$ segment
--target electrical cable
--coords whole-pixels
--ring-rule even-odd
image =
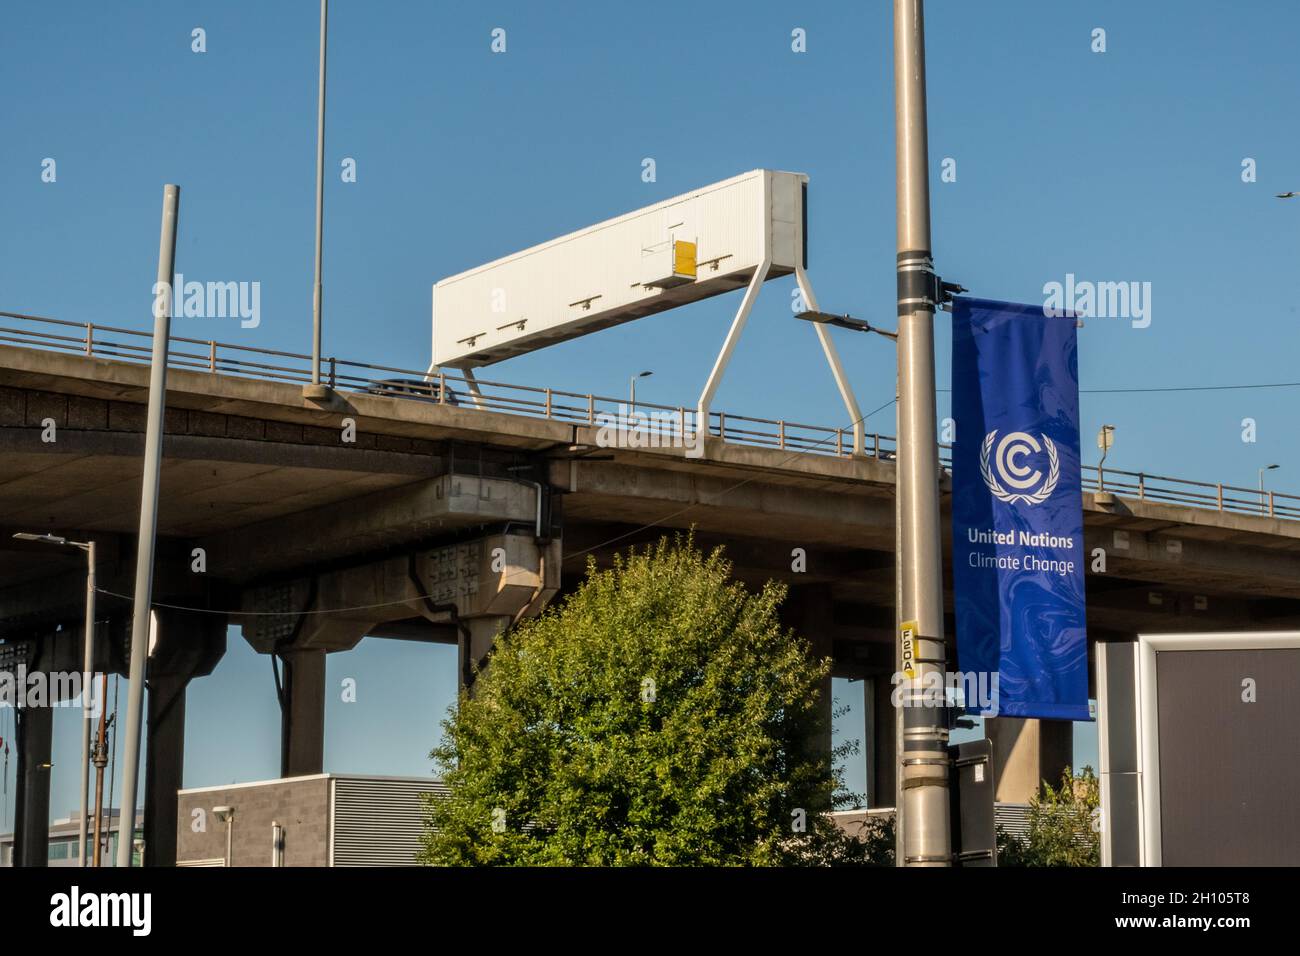
[[[235,609],[219,609],[195,607],[159,602],[152,602],[150,607],[189,612],[234,616],[265,617],[298,617],[310,615],[332,614],[384,608],[402,605],[423,603],[419,597],[403,600],[364,605],[314,610],[294,611],[247,611]],[[95,591],[104,595],[128,601],[135,600],[132,596],[97,587]]]

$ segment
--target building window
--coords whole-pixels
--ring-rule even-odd
[[[832,683],[833,710],[832,729],[832,747],[839,747],[850,742],[856,746],[855,751],[841,755],[837,760],[838,768],[843,774],[843,786],[857,798],[839,809],[865,808],[867,804],[870,769],[869,758],[871,752],[867,706],[872,698],[863,692],[868,682],[858,679],[833,678]]]

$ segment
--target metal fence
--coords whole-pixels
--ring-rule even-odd
[[[625,400],[554,389],[515,385],[441,371],[428,377],[425,372],[330,357],[322,359],[322,379],[335,389],[401,397],[496,412],[611,428],[611,438],[631,446],[680,446],[698,432],[695,409],[639,401],[632,407]],[[1141,501],[1176,504],[1227,512],[1300,519],[1300,495],[1111,469],[1083,466],[1083,488]],[[0,343],[147,365],[151,357],[151,333],[141,331],[0,311]],[[172,335],[168,367],[303,385],[311,381],[311,357],[307,355]],[[710,415],[706,433],[732,443],[772,448],[798,453],[846,457],[852,453],[852,426],[836,428],[713,411]],[[889,461],[896,456],[896,438],[888,434],[868,433],[863,443],[867,456]],[[940,445],[941,462],[950,468],[950,446]]]

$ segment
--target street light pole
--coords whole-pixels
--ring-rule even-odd
[[[307,397],[316,398],[324,397],[325,391],[321,385],[322,317],[322,253],[324,152],[326,68],[326,55],[328,0],[321,0],[318,96],[318,123],[315,240],[315,266],[313,296],[313,322],[311,382]]]
[[[90,752],[91,722],[94,716],[91,704],[93,685],[96,578],[95,573],[96,554],[94,541],[87,541],[83,548],[87,557],[86,599],[83,642],[84,652],[82,679],[83,711],[82,731],[81,792],[82,796],[79,833],[80,839],[80,867],[87,867],[89,795],[90,779]],[[102,713],[103,701],[101,696],[99,703]]]
[[[927,676],[946,671],[935,394],[933,327],[938,289],[931,254],[923,0],[894,0],[894,24],[897,188],[898,349],[898,445],[896,479],[899,525],[897,565],[901,596],[897,610],[898,660],[902,662],[904,641],[910,641],[913,664],[897,719],[901,722],[899,826],[903,866],[951,866],[946,710],[942,708],[920,706]]]
[[[630,377],[630,411],[635,411],[636,401],[636,383],[637,379],[650,376],[654,373],[651,371],[643,371]]]
[[[95,642],[94,628],[96,581],[95,576],[96,554],[94,541],[78,542],[48,533],[42,534],[20,532],[13,535],[14,539],[74,547],[87,554],[86,596],[83,639],[82,700],[83,704],[81,803],[81,818],[79,830],[80,850],[79,866],[87,867],[89,797],[90,735],[90,723],[93,717],[91,703],[92,697]]]
[[[1261,511],[1265,510],[1265,493],[1264,472],[1277,469],[1281,466],[1275,463],[1266,466],[1259,469],[1259,486],[1261,505]]]
[[[130,650],[128,704],[125,732],[123,781],[116,866],[126,869],[131,867],[138,778],[140,741],[144,702],[146,665],[149,649],[153,574],[165,404],[167,358],[172,300],[170,292],[161,302],[156,294],[141,501],[137,541],[137,554]],[[180,187],[168,184],[165,188],[160,243],[157,285],[170,290],[174,279],[175,251]]]
[[[1098,468],[1098,494],[1105,494],[1104,477],[1104,466],[1109,450],[1113,446],[1115,426],[1103,423],[1097,437],[1097,443],[1102,453]]]

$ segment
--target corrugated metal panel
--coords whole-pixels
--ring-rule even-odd
[[[1027,840],[1029,832],[1029,805],[1017,803],[996,803],[994,808],[995,822],[995,829],[1004,831],[1021,840]]]
[[[1029,804],[999,803],[995,805],[995,827],[1006,832],[1022,841],[1028,841],[1030,827]],[[1077,845],[1085,846],[1094,841],[1091,833],[1086,830],[1079,830],[1074,840]]]
[[[415,778],[358,777],[339,776],[332,780],[332,864],[336,866],[415,866],[424,824],[423,793],[446,794],[448,789],[440,782]]]

